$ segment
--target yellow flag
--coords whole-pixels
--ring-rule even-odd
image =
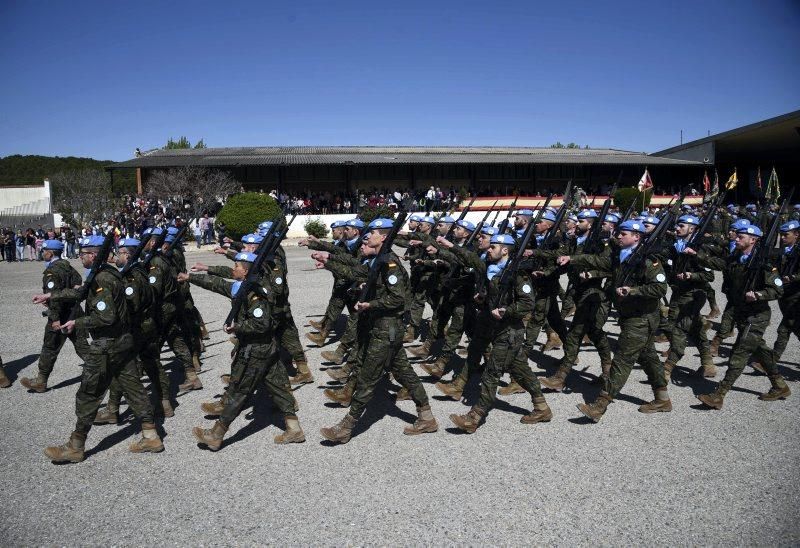
[[[737,173],[735,167],[733,173],[728,180],[726,184],[726,189],[729,190],[736,188],[738,181]]]

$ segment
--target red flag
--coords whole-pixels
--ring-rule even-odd
[[[704,194],[708,194],[710,192],[711,188],[711,183],[708,177],[707,171],[704,172],[703,182],[703,186]]]
[[[762,181],[760,169],[760,165],[757,170],[756,187],[760,194],[762,191]]]
[[[645,190],[653,187],[653,183],[647,168],[646,168],[644,173],[641,178],[638,184],[638,188],[640,192],[644,192]]]

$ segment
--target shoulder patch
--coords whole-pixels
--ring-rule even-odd
[[[531,286],[530,285],[526,283],[522,288],[523,293],[528,294],[530,294],[532,290]]]
[[[252,313],[254,317],[259,318],[261,318],[263,315],[263,310],[260,308],[255,308]]]
[[[663,273],[659,273],[656,277],[656,280],[661,283],[665,282],[666,281],[666,277]]]
[[[398,281],[398,277],[393,274],[389,276],[387,280],[390,285],[395,285]]]
[[[133,295],[134,291],[134,289],[132,286],[128,286],[125,290],[125,294],[129,296]]]
[[[774,282],[775,286],[777,287],[781,287],[783,284],[783,282],[781,278],[776,278]]]

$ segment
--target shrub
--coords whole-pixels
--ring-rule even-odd
[[[368,207],[362,208],[358,215],[358,216],[367,226],[373,219],[380,218],[394,218],[395,213],[391,208],[386,205],[380,205],[376,207]]]
[[[627,211],[631,204],[635,202],[637,211],[642,208],[642,193],[635,187],[624,187],[622,188],[618,188],[613,197],[613,204],[623,213]],[[646,206],[650,203],[653,193],[652,189],[647,189],[644,194],[644,206]]]
[[[304,229],[308,235],[313,236],[320,239],[327,237],[329,231],[328,226],[318,217],[313,219],[309,218],[304,225]]]
[[[234,195],[229,198],[217,216],[217,221],[224,223],[226,230],[226,235],[232,239],[237,240],[246,234],[254,232],[257,228],[258,224],[266,220],[271,220],[282,214],[280,207],[274,199],[266,194],[249,192]]]

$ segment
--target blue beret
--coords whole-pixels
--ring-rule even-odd
[[[158,236],[162,234],[163,233],[163,229],[159,227],[148,227],[143,233],[143,235],[149,235]]]
[[[247,244],[260,244],[263,240],[264,236],[255,232],[254,234],[246,234],[241,238],[241,242]]]
[[[648,216],[643,219],[643,222],[646,224],[658,225],[660,221],[661,220],[657,217],[653,216]]]
[[[574,214],[569,214],[567,217],[568,220],[575,222],[577,222],[578,218],[576,214],[572,213]]]
[[[393,219],[383,218],[377,218],[370,222],[369,227],[370,230],[375,229],[385,229],[392,228],[394,224]]]
[[[257,228],[261,230],[268,230],[272,227],[273,223],[272,221],[264,221],[259,224]]]
[[[63,251],[64,247],[63,243],[59,240],[45,240],[42,245],[42,250],[59,251]]]
[[[681,208],[685,211],[689,211],[693,209],[691,205],[687,204],[683,204]]]
[[[138,247],[141,243],[139,239],[133,238],[124,238],[119,241],[118,246],[119,247]]]
[[[782,232],[786,232],[800,229],[800,222],[796,221],[797,220],[793,220],[788,222],[781,225],[780,227],[780,231]]]
[[[646,231],[643,223],[631,220],[627,220],[620,224],[618,228],[622,231],[629,231],[634,232],[645,233]]]
[[[455,221],[456,220],[452,217],[448,215],[440,218],[438,220],[439,223],[454,223]]]
[[[691,215],[684,215],[680,217],[679,216],[678,223],[680,223],[689,224],[697,226],[700,224],[700,220],[698,217]]]
[[[465,219],[464,219],[457,221],[457,225],[465,229],[470,231],[474,231],[475,227],[474,223],[471,222]]]
[[[515,240],[511,235],[507,234],[497,234],[491,237],[490,243],[492,244],[515,245]]]
[[[436,224],[436,221],[434,217],[432,216],[424,216],[423,218],[422,216],[421,222],[423,222],[428,223],[432,225]]]
[[[82,247],[101,247],[103,244],[105,239],[103,236],[93,235],[85,238],[81,244]]]
[[[516,212],[515,216],[526,216],[533,217],[534,213],[533,210],[529,209],[521,209]]]
[[[481,230],[481,233],[486,235],[493,236],[499,232],[499,228],[491,226],[492,225],[484,225]]]
[[[358,218],[354,218],[346,221],[345,226],[354,228],[358,228],[359,230],[363,229],[365,225],[363,221],[362,220]]]
[[[754,210],[758,209],[757,208],[755,204],[747,204],[746,206],[746,210],[750,211]]]
[[[409,218],[409,221],[421,222],[423,218],[423,216],[419,214],[415,213],[416,214],[412,214]]]
[[[730,225],[730,230],[737,231],[743,228],[745,228],[751,224],[749,220],[745,219],[739,219]]]
[[[255,253],[247,252],[240,252],[236,254],[236,255],[234,260],[238,262],[246,262],[253,263],[257,257]]]
[[[544,222],[544,220],[554,222],[556,221],[556,214],[551,211],[548,208],[543,214],[541,218]]]
[[[179,231],[180,229],[176,227],[172,226],[169,226],[167,229],[167,233],[170,235],[176,235]]]
[[[795,210],[800,210],[800,204],[795,204],[794,207]]]
[[[175,241],[175,235],[171,234],[168,234],[165,239],[166,244],[167,243],[171,243]]]
[[[337,220],[330,224],[330,228],[333,229],[337,228],[344,227],[346,223],[346,221],[342,220]]]
[[[729,204],[726,206],[727,210],[732,212],[736,210],[736,205],[732,204]]]
[[[605,217],[604,221],[609,222],[616,224],[620,222],[620,218],[617,214],[613,213],[608,213]]]
[[[740,228],[736,230],[737,233],[742,234],[746,234],[759,237],[764,236],[762,231],[757,225],[751,225]]]
[[[598,214],[595,210],[591,209],[583,209],[578,215],[578,219],[588,219],[597,218]]]

